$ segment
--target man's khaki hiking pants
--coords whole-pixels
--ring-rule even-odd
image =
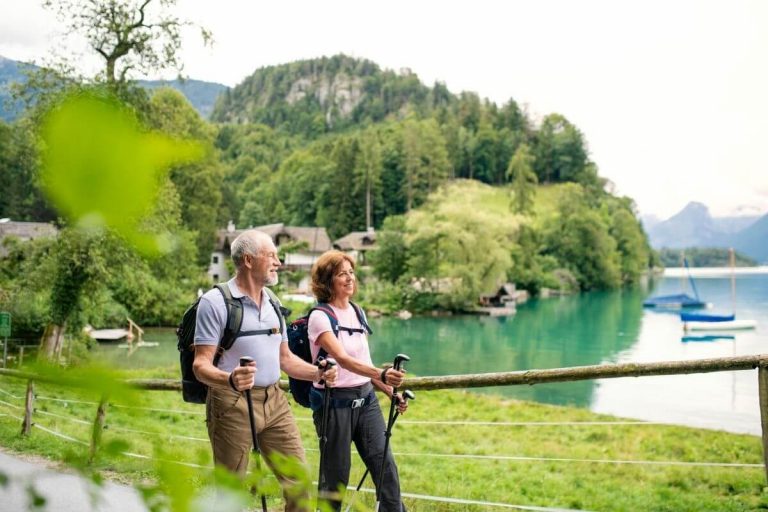
[[[290,512],[311,510],[306,492],[297,495],[295,490],[290,488],[294,481],[279,472],[270,459],[270,454],[275,453],[296,458],[301,464],[305,465],[305,455],[297,425],[284,392],[279,387],[279,383],[264,388],[252,387],[251,394],[259,447],[264,458],[281,483],[286,504],[285,511]],[[224,388],[209,388],[206,406],[206,420],[215,462],[242,476],[247,473],[252,442],[248,409],[245,394]],[[298,505],[303,501],[305,506]]]

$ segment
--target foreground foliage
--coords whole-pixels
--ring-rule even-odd
[[[409,493],[523,505],[610,511],[653,511],[752,510],[768,505],[763,467],[674,466],[668,462],[762,463],[760,440],[756,437],[680,427],[652,425],[581,425],[577,422],[616,420],[584,410],[505,400],[492,396],[454,391],[420,392],[407,415],[398,421],[392,440],[405,492]],[[108,408],[103,440],[105,448],[90,467],[82,463],[87,447],[58,439],[36,428],[28,438],[19,436],[18,410],[9,404],[20,405],[25,383],[3,377],[0,388],[4,396],[0,420],[0,437],[5,448],[17,452],[41,454],[54,460],[81,461],[81,467],[110,474],[143,487],[148,495],[189,493],[189,482],[195,490],[212,480],[207,470],[177,466],[174,461],[210,467],[211,461],[202,407],[183,403],[177,392],[137,392],[128,400],[115,398]],[[35,422],[87,443],[96,408],[93,394],[39,384]],[[317,466],[316,439],[308,410],[294,406],[311,469]],[[408,497],[408,510],[423,511],[487,510],[482,506],[449,504]],[[355,456],[350,482],[356,485],[364,470]],[[271,508],[279,508],[274,479],[268,479]],[[355,500],[368,510],[374,505],[371,493],[360,494]],[[124,456],[121,451],[150,456],[150,460]],[[475,424],[471,422],[515,422],[507,425]],[[178,497],[173,510],[187,510]],[[133,376],[159,375],[157,371],[142,371]],[[641,464],[623,464],[619,461],[649,461]],[[529,422],[544,422],[549,424],[532,426]],[[552,422],[575,422],[558,426]],[[51,398],[69,398],[65,403]],[[159,373],[171,377],[170,370]],[[233,490],[238,483],[228,482]]]

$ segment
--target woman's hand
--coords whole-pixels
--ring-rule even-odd
[[[317,382],[324,381],[324,385],[332,388],[335,383],[338,374],[337,369],[337,365],[335,364],[328,366],[328,359],[324,359],[319,362],[318,373],[317,378],[314,380]]]
[[[381,372],[381,379],[384,384],[394,387],[400,387],[404,380],[406,371],[404,370],[396,370],[393,368],[387,368]]]
[[[400,414],[404,414],[407,411],[408,407],[408,402],[406,398],[398,392],[395,396],[395,397],[397,401],[397,409]]]

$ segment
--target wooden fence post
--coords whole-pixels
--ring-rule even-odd
[[[766,478],[768,481],[768,368],[767,370],[763,363],[758,366],[758,377],[759,399],[760,413],[762,432],[762,437],[763,455],[766,474]]]
[[[93,427],[91,440],[89,462],[92,463],[95,459],[98,450],[101,444],[102,435],[104,427],[107,405],[107,397],[102,397],[99,403],[96,416]]]
[[[30,433],[32,424],[32,415],[34,408],[34,381],[30,379],[28,381],[26,393],[25,404],[25,412],[23,421],[21,435],[27,435]]]

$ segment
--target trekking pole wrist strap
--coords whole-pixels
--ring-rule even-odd
[[[386,378],[386,374],[389,369],[390,368],[387,368],[383,369],[380,375],[380,380],[383,384],[387,384]]]
[[[230,386],[234,391],[239,392],[239,391],[235,385],[233,379],[233,372],[230,372],[228,379],[228,382]]]

